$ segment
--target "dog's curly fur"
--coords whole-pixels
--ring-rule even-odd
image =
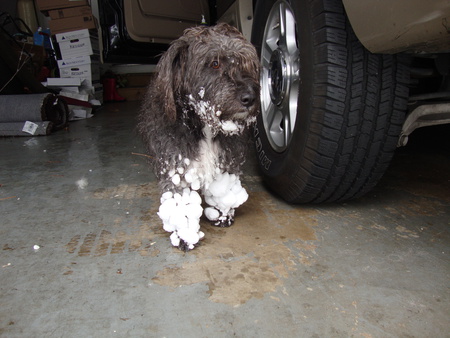
[[[252,125],[259,110],[259,61],[254,47],[242,36],[238,30],[226,24],[219,24],[212,27],[197,27],[186,30],[182,37],[172,43],[157,65],[157,74],[149,87],[144,99],[139,116],[138,130],[149,153],[153,158],[151,162],[163,193],[182,194],[188,189],[204,191],[217,174],[224,173],[234,174],[238,178],[244,161],[249,139],[248,127]],[[220,226],[228,226],[233,223],[234,209],[229,211],[219,210],[222,217],[213,223]],[[193,168],[200,172],[200,187],[196,187],[184,176]],[[180,241],[179,247],[186,250],[194,246],[178,234]]]

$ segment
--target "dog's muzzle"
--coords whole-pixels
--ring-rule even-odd
[[[244,112],[237,113],[232,116],[232,119],[235,120],[244,120],[248,118],[250,114],[248,111],[244,111]]]

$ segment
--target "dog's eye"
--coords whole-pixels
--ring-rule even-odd
[[[210,67],[214,69],[218,69],[220,68],[220,64],[219,61],[215,60],[213,61],[212,61],[210,66],[212,66]]]

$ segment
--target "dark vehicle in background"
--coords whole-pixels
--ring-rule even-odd
[[[189,1],[99,0],[100,17],[104,49],[103,55],[105,62],[124,62],[155,63],[170,42],[178,37],[189,26],[225,21],[238,27],[257,48],[261,61],[261,112],[254,133],[257,156],[261,172],[268,187],[290,203],[312,203],[342,201],[362,196],[374,187],[387,169],[396,147],[406,145],[410,132],[419,127],[450,122],[450,2],[446,0],[375,1],[355,0],[297,0]]]

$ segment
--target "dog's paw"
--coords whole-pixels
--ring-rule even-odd
[[[227,214],[226,214],[219,210],[214,207],[207,207],[209,208],[205,208],[204,212],[206,217],[208,218],[212,225],[219,227],[230,227],[234,222],[234,209],[229,210]]]
[[[234,222],[234,218],[230,216],[224,216],[215,221],[211,221],[211,224],[217,227],[225,228],[226,227],[230,227]]]
[[[195,248],[195,245],[191,244],[189,244],[183,240],[181,238],[178,245],[178,249],[183,250],[181,251],[187,252]]]
[[[173,246],[185,252],[189,251],[193,249],[199,245],[199,240],[203,239],[205,235],[202,231],[198,231],[196,236],[195,237],[194,241],[190,242],[184,237],[185,239],[181,238],[179,235],[178,231],[174,231],[170,236],[170,240]]]

